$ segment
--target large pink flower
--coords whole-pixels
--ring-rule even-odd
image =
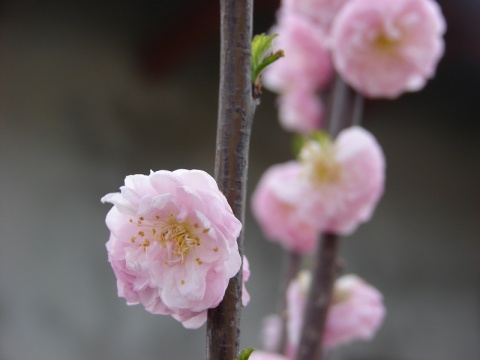
[[[260,225],[266,237],[275,242],[279,242],[285,248],[300,253],[307,253],[313,251],[315,245],[318,232],[313,226],[308,224],[302,217],[303,213],[299,208],[302,204],[302,195],[308,196],[307,192],[302,192],[298,191],[298,187],[305,187],[300,175],[301,169],[301,165],[297,162],[293,161],[288,163],[272,166],[266,171],[260,180],[252,196],[252,211],[257,221]],[[291,195],[292,190],[299,197]]]
[[[327,139],[318,142],[312,141],[305,145],[300,154],[300,160],[302,164],[302,175],[305,180],[305,184],[296,187],[297,195],[293,189],[288,195],[293,197],[288,200],[302,202],[298,208],[302,213],[297,216],[313,227],[323,231],[331,232],[342,235],[347,235],[353,232],[360,224],[369,220],[383,191],[385,172],[385,162],[381,148],[373,136],[361,127],[354,126],[341,131],[333,143]]]
[[[323,338],[324,346],[329,349],[357,340],[371,340],[382,323],[385,315],[385,310],[381,293],[376,289],[355,275],[344,275],[335,282],[333,299],[327,317]],[[287,291],[288,313],[289,318],[288,325],[288,337],[291,344],[294,349],[299,345],[303,316],[310,280],[310,273],[302,272],[296,280],[292,281]]]
[[[106,222],[111,234],[107,243],[108,257],[117,278],[118,295],[126,298],[128,304],[142,304],[150,313],[171,315],[188,328],[196,328],[202,325],[206,320],[207,309],[216,307],[223,298],[229,279],[237,273],[242,265],[236,241],[241,229],[241,224],[235,217],[213,178],[203,171],[195,170],[154,171],[147,175],[134,175],[126,177],[120,193],[111,193],[102,198],[102,202],[109,202],[114,205],[107,215]]]
[[[277,26],[272,29],[272,33],[278,33],[279,35],[275,40],[275,47],[284,50],[285,56],[268,67],[265,71],[263,77],[263,82],[267,88],[278,93],[285,93],[296,89],[294,88],[309,89],[313,92],[320,90],[327,84],[331,78],[332,72],[332,66],[329,52],[327,48],[325,36],[314,27],[316,26],[299,15],[289,12],[281,12]]]
[[[395,98],[407,91],[417,91],[425,85],[427,79],[433,76],[438,62],[444,51],[444,42],[442,37],[446,28],[445,22],[437,3],[432,0],[351,0],[344,5],[333,24],[331,42],[334,64],[337,70],[350,85],[367,97]]]

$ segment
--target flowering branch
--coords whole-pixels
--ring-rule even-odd
[[[296,360],[323,359],[323,341],[317,341],[323,337],[329,307],[332,301],[333,288],[336,274],[339,242],[339,236],[330,232],[326,232],[322,234],[314,260],[313,277],[304,314],[304,319],[300,342],[296,355]],[[363,109],[363,97],[356,92],[351,90],[339,74],[335,81],[332,107],[329,122],[329,131],[332,137],[337,135],[340,131],[354,124],[359,125],[361,121]],[[351,113],[347,113],[347,108],[352,108]]]
[[[237,218],[244,224],[245,203],[248,161],[249,139],[256,103],[252,96],[251,65],[252,14],[253,0],[221,0],[221,49],[218,122],[215,167],[215,178]],[[223,300],[218,307],[208,310],[207,331],[207,360],[233,360],[239,355],[240,316],[242,289],[242,272],[240,271],[235,277],[231,278]],[[243,228],[238,240],[239,252],[243,255]]]

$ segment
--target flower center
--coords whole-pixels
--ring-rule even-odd
[[[399,42],[399,38],[392,37],[383,32],[382,32],[378,34],[378,35],[374,40],[373,44],[376,49],[383,52],[389,52],[396,48]]]
[[[155,240],[164,248],[168,249],[168,253],[178,260],[178,258],[183,265],[184,262],[184,258],[188,251],[196,246],[200,246],[200,238],[193,234],[189,224],[187,223],[179,223],[175,221],[170,224],[162,227],[157,231],[155,228],[153,229]],[[173,260],[166,260],[167,263]]]
[[[329,141],[318,142],[310,141],[303,148],[300,154],[300,160],[304,166],[304,170],[308,179],[315,184],[328,184],[337,182],[340,178],[341,172],[341,168],[335,157],[335,149]]]
[[[168,218],[162,221],[160,215],[155,216],[155,220],[146,220],[142,217],[139,217],[136,222],[130,218],[130,222],[135,223],[140,229],[135,235],[130,238],[131,244],[137,244],[142,247],[146,251],[149,246],[153,244],[159,244],[165,251],[164,264],[184,264],[187,254],[196,248],[201,245],[200,233],[207,234],[210,228],[201,229],[197,223],[191,225],[188,221],[180,222],[173,218],[173,213]],[[195,260],[199,265],[203,265],[201,259],[197,257]],[[212,251],[219,251],[215,247]]]

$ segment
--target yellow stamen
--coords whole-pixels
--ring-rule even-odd
[[[321,143],[311,141],[304,146],[300,155],[300,159],[303,165],[304,171],[309,180],[316,184],[328,184],[337,182],[340,178],[341,172],[341,168],[335,157],[335,148],[328,140]]]

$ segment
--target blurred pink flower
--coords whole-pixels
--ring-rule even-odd
[[[241,262],[236,241],[241,229],[241,223],[235,218],[230,207],[211,176],[200,170],[153,171],[148,175],[137,175],[127,176],[120,193],[112,193],[102,197],[102,202],[109,202],[114,205],[107,215],[106,222],[111,234],[107,243],[108,257],[117,278],[118,295],[126,299],[128,304],[142,304],[147,311],[156,314],[171,315],[188,328],[196,328],[202,325],[206,320],[207,309],[216,307],[223,298],[229,279],[239,271]]]
[[[361,127],[351,127],[340,132],[336,140],[332,142],[327,138],[321,141],[308,141],[300,152],[300,163],[295,161],[273,166],[265,172],[255,190],[252,199],[252,210],[266,237],[273,241],[278,242],[287,249],[300,253],[308,253],[314,249],[318,233],[322,231],[332,232],[341,235],[347,235],[353,232],[360,224],[369,220],[383,191],[385,171],[385,164],[382,150],[372,135]]]
[[[289,360],[288,358],[284,356],[279,354],[271,353],[260,351],[255,350],[251,355],[249,359],[250,360]]]
[[[332,74],[332,66],[329,52],[326,45],[326,38],[315,26],[302,17],[290,12],[279,12],[279,23],[272,29],[271,33],[278,33],[279,35],[275,40],[275,47],[284,50],[285,56],[278,61],[270,65],[265,71],[263,77],[263,83],[269,89],[278,93],[286,93],[295,88],[308,89],[312,92],[320,90],[327,85],[331,78]]]
[[[337,70],[348,83],[367,97],[394,98],[406,91],[418,91],[425,85],[427,79],[434,76],[437,64],[444,51],[444,42],[442,37],[446,28],[445,22],[438,4],[432,0],[350,0],[340,11],[332,27],[331,42],[334,64]]]
[[[313,22],[317,25],[326,33],[328,32],[333,21],[336,15],[341,8],[348,0],[283,0],[282,3],[281,10],[287,12],[294,12],[299,14]]]
[[[265,236],[272,241],[280,243],[285,248],[300,253],[307,253],[313,251],[318,233],[313,226],[309,225],[301,218],[302,214],[298,207],[302,204],[302,198],[291,196],[290,192],[293,191],[295,195],[303,195],[308,196],[307,192],[299,192],[297,187],[303,187],[304,185],[300,178],[301,165],[298,162],[293,161],[273,166],[266,171],[260,180],[252,196],[252,212],[262,229]]]
[[[242,290],[242,304],[243,306],[247,306],[250,301],[250,295],[247,290],[245,286],[245,284],[249,279],[251,274],[250,271],[249,262],[245,255],[244,257],[243,255],[242,274],[243,279]]]
[[[344,275],[335,282],[333,300],[328,313],[323,337],[324,345],[328,350],[356,340],[371,340],[382,323],[385,315],[385,310],[381,293],[376,289],[355,275]],[[303,313],[310,284],[310,272],[301,272],[296,280],[292,281],[287,291],[288,311],[289,318],[288,327],[288,338],[294,349],[299,344],[303,320]]]
[[[344,275],[336,281],[335,285],[333,302],[328,314],[324,339],[326,348],[333,348],[346,343],[356,340],[371,340],[382,323],[385,315],[385,311],[382,294],[376,289],[355,275]]]
[[[274,352],[278,350],[279,345],[282,333],[282,329],[283,325],[281,316],[277,314],[272,314],[267,316],[263,319],[261,336],[262,338],[262,344],[264,349],[269,352]]]
[[[278,98],[279,116],[280,123],[285,130],[299,133],[308,134],[315,130],[320,129],[323,122],[324,114],[323,104],[319,96],[310,90],[305,88],[295,87],[282,95]]]
[[[288,315],[287,328],[287,332],[289,345],[292,349],[292,353],[295,353],[300,341],[301,332],[303,323],[303,317],[310,285],[311,281],[311,274],[307,271],[301,271],[297,276],[297,278],[291,281],[287,289],[286,300],[287,298],[287,311]]]
[[[293,198],[284,201],[301,201],[300,214],[294,215],[317,229],[343,235],[347,235],[353,232],[360,224],[369,220],[383,192],[385,172],[385,161],[381,148],[373,136],[363,128],[355,126],[342,130],[334,142],[327,139],[321,142],[311,141],[306,144],[301,151],[300,158],[302,165],[302,175],[307,182],[307,186],[297,186],[298,195],[293,190],[287,194]]]

